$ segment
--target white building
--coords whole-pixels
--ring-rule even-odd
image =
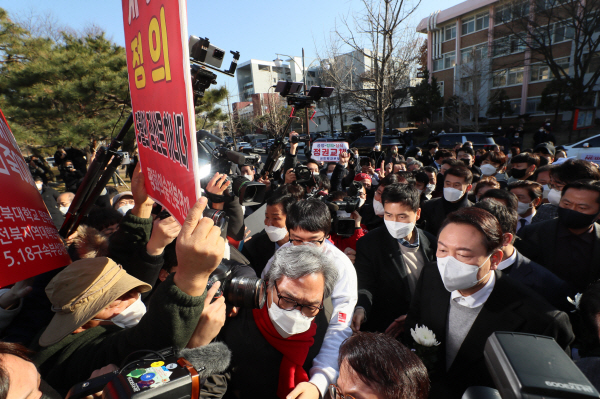
[[[280,80],[288,81],[303,82],[302,57],[285,58],[282,60],[268,61],[252,59],[242,63],[237,67],[236,74],[240,101],[251,101],[251,94],[268,93],[273,93],[273,87]],[[306,82],[308,87],[319,84],[317,77],[318,67],[307,67],[306,68],[307,73]]]

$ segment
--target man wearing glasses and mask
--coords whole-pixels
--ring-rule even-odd
[[[332,311],[331,315],[327,314],[328,325],[323,344],[318,354],[313,360],[309,382],[300,382],[290,394],[288,398],[315,399],[325,396],[328,385],[336,380],[338,373],[338,360],[339,348],[343,341],[352,335],[351,324],[353,311],[357,301],[357,279],[356,272],[352,263],[348,257],[328,240],[331,224],[331,215],[326,205],[321,201],[314,199],[300,200],[289,207],[286,219],[286,226],[289,233],[289,243],[284,244],[265,268],[262,274],[262,278],[267,278],[270,268],[278,254],[283,248],[302,246],[314,247],[324,261],[326,260],[334,265],[338,273],[335,285],[331,294]]]
[[[275,253],[265,278],[268,282],[267,300],[262,309],[241,309],[237,316],[227,320],[217,339],[226,343],[233,354],[229,371],[224,375],[212,376],[204,389],[214,393],[223,393],[226,387],[224,398],[252,398],[256,397],[275,398],[284,398],[297,386],[303,383],[315,387],[309,382],[309,371],[314,359],[322,348],[328,325],[322,314],[324,299],[331,295],[338,280],[338,270],[316,245],[286,245]]]

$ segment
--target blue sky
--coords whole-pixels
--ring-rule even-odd
[[[294,2],[271,0],[224,0],[210,1],[188,0],[188,30],[190,34],[209,38],[213,44],[227,51],[236,50],[241,52],[240,63],[250,59],[272,60],[276,58],[275,52],[299,56],[303,46],[307,57],[313,57],[343,16],[362,9],[361,0],[306,0],[299,2]],[[107,37],[120,45],[124,45],[121,0],[0,0],[0,6],[8,11],[9,15],[18,14],[25,15],[32,12],[43,14],[50,12],[60,23],[79,30],[93,23],[107,32]],[[409,23],[415,27],[420,20],[434,11],[458,4],[462,0],[423,0]],[[218,75],[218,85],[226,84],[232,95],[237,95],[237,86],[234,78]],[[224,66],[228,68],[231,57],[225,60]],[[236,102],[238,97],[233,97],[231,101]]]

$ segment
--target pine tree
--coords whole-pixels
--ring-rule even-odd
[[[57,42],[49,38],[35,37],[21,27],[11,22],[5,11],[0,10],[0,48],[3,52],[0,73],[0,106],[8,117],[18,141],[24,144],[67,145],[83,145],[93,140],[109,137],[113,128],[121,113],[125,115],[131,112],[125,52],[123,48],[107,40],[102,33],[79,36],[62,32],[62,40]]]

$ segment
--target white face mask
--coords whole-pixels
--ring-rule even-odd
[[[130,328],[136,326],[139,322],[146,312],[146,308],[144,304],[141,299],[141,294],[136,301],[119,314],[110,319],[114,324],[120,327],[125,328]]]
[[[450,202],[454,202],[459,200],[463,195],[463,191],[450,187],[445,187],[443,190],[443,194],[445,199]]]
[[[416,223],[406,223],[387,220],[383,220],[389,233],[396,239],[400,239],[405,237],[413,231]]]
[[[422,194],[424,190],[418,189],[417,190],[419,193],[420,196]]]
[[[313,176],[319,176],[319,172],[312,172]]]
[[[496,169],[493,165],[489,164],[482,164],[480,168],[484,176],[490,176],[495,174],[496,173]]]
[[[384,215],[384,208],[381,202],[380,202],[375,199],[373,199],[373,205],[374,211],[377,216],[381,216]]]
[[[492,269],[490,269],[487,274],[480,279],[477,279],[477,274],[480,268],[484,266],[488,259],[490,259],[491,255],[478,267],[461,262],[451,256],[447,256],[443,258],[437,258],[437,265],[445,287],[449,292],[468,289],[473,287],[488,276]]]
[[[249,180],[249,181],[253,181],[254,177],[253,175],[244,174],[243,177]]]
[[[265,226],[265,230],[271,242],[276,242],[281,240],[284,239],[288,232],[286,228],[281,228],[273,226]]]
[[[60,210],[61,214],[65,215],[68,211],[69,207],[68,206],[66,207],[59,207],[59,212]]]
[[[377,145],[377,146],[374,147],[374,151],[380,151],[381,147]]]
[[[36,188],[37,186],[38,191],[41,191],[43,187],[43,183],[36,183]]]
[[[116,210],[119,212],[123,215],[125,216],[128,211],[134,208],[134,205],[130,204],[129,204],[122,206]]]
[[[296,309],[288,311],[282,309],[273,301],[268,308],[268,314],[276,329],[283,338],[287,338],[293,335],[302,333],[309,330],[314,317],[310,318],[303,315],[300,310]]]
[[[522,215],[526,213],[531,209],[533,205],[530,203],[524,203],[519,201],[518,204],[517,211],[519,215]]]
[[[552,188],[548,194],[547,198],[548,198],[549,203],[551,203],[553,205],[558,206],[560,202],[561,196],[561,191],[560,191],[556,189]]]
[[[547,184],[545,185],[543,185],[543,198],[546,199],[547,199],[550,191],[551,190]]]
[[[326,174],[328,178],[329,180],[330,178],[330,181],[333,173],[328,173]]]
[[[359,198],[359,208],[363,206],[366,200],[367,199]]]
[[[426,196],[427,195],[431,193],[435,190],[435,184],[427,184],[425,191]]]

